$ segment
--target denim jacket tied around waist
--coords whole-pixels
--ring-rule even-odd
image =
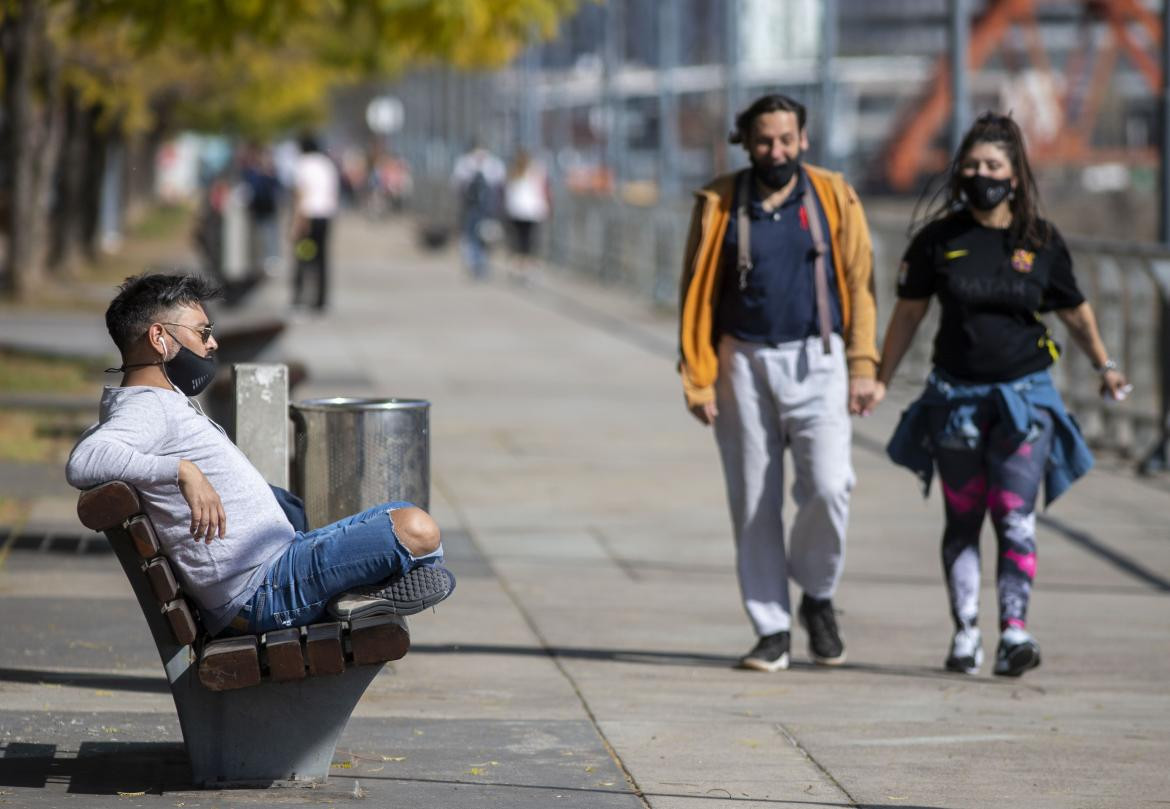
[[[928,494],[934,471],[935,436],[931,435],[929,413],[931,408],[945,407],[949,410],[946,426],[937,439],[943,444],[977,446],[979,431],[972,419],[978,405],[993,399],[1001,421],[1012,426],[1020,441],[1024,441],[1035,422],[1035,408],[1043,408],[1052,415],[1054,426],[1053,442],[1045,470],[1045,507],[1049,505],[1092,467],[1094,460],[1073,417],[1067,412],[1047,370],[1036,372],[1014,380],[998,383],[974,384],[955,379],[936,368],[930,375],[923,394],[905,410],[887,447],[887,454],[895,463],[911,470],[922,482],[924,496]]]

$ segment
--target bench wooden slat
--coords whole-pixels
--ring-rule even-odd
[[[207,688],[214,691],[224,691],[248,687],[260,684],[261,674],[256,636],[243,636],[208,642],[200,659],[198,672],[200,681]]]
[[[350,643],[354,665],[372,664],[401,659],[408,652],[410,645],[410,635],[404,619],[399,616],[371,616],[353,620],[350,625]]]
[[[345,660],[342,639],[342,625],[337,622],[331,622],[307,626],[306,645],[310,673],[315,676],[327,674],[341,674],[345,669]]]
[[[140,515],[130,520],[127,526],[129,534],[140,557],[144,559],[151,559],[161,554],[161,547],[149,518],[145,515]]]
[[[163,556],[148,561],[144,566],[144,570],[154,593],[160,604],[165,604],[177,598],[179,593],[178,584],[167,560]]]
[[[94,531],[103,531],[120,525],[132,516],[141,512],[142,508],[137,494],[132,487],[122,481],[111,481],[83,492],[78,499],[77,513],[82,524]]]
[[[305,659],[301,644],[301,628],[291,628],[266,632],[264,644],[269,675],[272,681],[283,682],[303,679],[306,675]]]
[[[193,642],[198,635],[197,625],[191,608],[185,600],[180,598],[163,605],[163,611],[168,619],[176,641],[181,645],[187,645]]]

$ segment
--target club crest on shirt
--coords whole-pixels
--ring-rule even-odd
[[[1022,273],[1028,273],[1032,271],[1035,256],[1034,252],[1028,251],[1021,249],[1016,249],[1011,256],[1011,268]]]

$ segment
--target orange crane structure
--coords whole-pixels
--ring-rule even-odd
[[[1017,54],[1015,44],[1021,40],[1033,75],[1042,77],[1052,102],[1044,126],[1029,126],[1029,110],[1014,110],[1028,138],[1030,157],[1037,166],[1117,160],[1155,164],[1157,157],[1156,149],[1105,149],[1093,146],[1093,135],[1101,105],[1107,94],[1120,55],[1124,55],[1144,80],[1154,98],[1161,91],[1163,79],[1158,56],[1162,37],[1159,17],[1137,0],[1085,0],[1080,21],[1080,46],[1070,51],[1060,72],[1054,68],[1042,40],[1035,9],[1050,0],[989,0],[984,12],[971,24],[967,68],[974,74],[999,50],[1004,48],[1008,63]],[[883,175],[891,188],[901,191],[912,190],[922,172],[936,172],[946,165],[949,155],[935,143],[949,121],[952,103],[950,67],[945,54],[938,62],[924,92],[896,128],[883,153]],[[1093,42],[1093,27],[1104,27],[1104,36]],[[1023,35],[1008,41],[1014,30]]]

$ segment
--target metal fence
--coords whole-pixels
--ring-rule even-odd
[[[1055,316],[1045,317],[1065,353],[1053,369],[1054,378],[1092,446],[1136,458],[1161,445],[1167,416],[1163,387],[1167,380],[1163,343],[1164,312],[1170,304],[1170,249],[1148,244],[1068,238],[1079,283],[1094,308],[1103,339],[1134,385],[1134,394],[1124,403],[1106,402],[1098,393],[1098,376]],[[677,287],[690,210],[685,201],[672,206],[639,206],[607,198],[561,192],[555,202],[556,215],[547,230],[541,249],[551,263],[604,283],[623,286],[657,306],[672,308],[677,305]],[[884,327],[894,300],[895,274],[907,242],[907,220],[871,210],[870,218],[875,254],[875,277],[879,306],[879,325]],[[937,322],[937,306],[933,306],[899,372],[901,380],[923,380],[929,370],[932,338]]]

